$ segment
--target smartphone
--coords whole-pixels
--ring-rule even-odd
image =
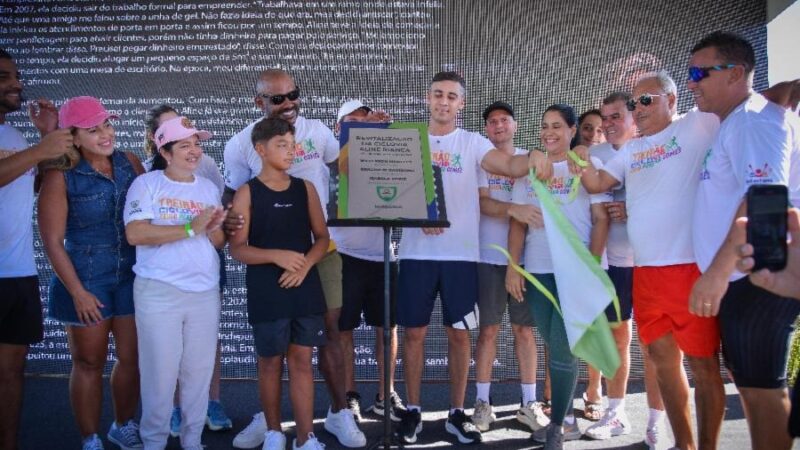
[[[763,185],[751,185],[747,192],[747,212],[748,216],[747,229],[747,242],[753,245],[754,271],[764,268],[774,271],[785,269],[787,256],[787,223],[788,191],[785,185]]]

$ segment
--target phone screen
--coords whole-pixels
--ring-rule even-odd
[[[753,271],[765,268],[775,271],[784,269],[786,262],[786,256],[788,191],[785,186],[777,185],[756,185],[749,188],[747,198],[748,217],[747,230],[747,240],[754,248],[753,256],[755,263]]]

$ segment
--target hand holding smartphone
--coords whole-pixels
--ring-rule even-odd
[[[747,242],[753,246],[754,272],[764,268],[774,271],[782,270],[786,267],[787,253],[787,223],[788,191],[785,185],[753,185],[748,189],[746,198],[748,219],[747,224]]]

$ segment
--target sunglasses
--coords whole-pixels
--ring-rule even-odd
[[[634,99],[627,100],[626,106],[629,111],[635,111],[637,103],[638,103],[644,106],[649,106],[653,101],[653,97],[664,97],[668,94],[644,94],[639,96],[638,100]]]
[[[296,101],[300,96],[300,92],[299,88],[294,88],[296,89],[286,94],[277,95],[259,94],[258,93],[259,97],[263,98],[267,100],[274,105],[279,105],[283,103],[287,99],[290,101]]]
[[[711,71],[719,71],[728,69],[732,68],[736,66],[735,64],[725,64],[723,65],[717,65],[704,67],[692,66],[688,68],[689,75],[688,78],[691,81],[696,83],[701,81],[709,76]]]

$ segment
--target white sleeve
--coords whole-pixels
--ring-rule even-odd
[[[595,165],[598,170],[604,170],[621,184],[624,184],[625,178],[625,173],[627,165],[627,157],[630,148],[628,145],[624,145],[613,157],[604,164],[599,167]],[[596,157],[591,160],[595,161]]]
[[[481,168],[478,168],[478,187],[481,188],[487,188],[489,187],[488,178],[486,171]]]
[[[590,203],[593,204],[601,203],[610,202],[614,201],[613,191],[608,191],[595,194],[590,194]],[[590,156],[591,160],[595,168],[599,170],[603,170],[604,166],[602,160],[594,156]]]
[[[225,170],[225,185],[233,190],[237,189],[252,178],[252,174],[245,155],[246,148],[242,148],[238,134],[232,137],[226,144],[224,149],[223,158]]]
[[[725,138],[725,148],[729,158],[740,189],[739,195],[744,196],[749,186],[757,184],[774,184],[789,185],[790,168],[792,149],[792,138],[789,130],[784,123],[767,120],[752,120],[735,129],[736,130]]]
[[[214,159],[209,155],[204,153],[199,165],[199,175],[205,177],[215,185],[219,191],[221,197],[224,192],[225,182]]]
[[[324,141],[323,159],[326,164],[329,164],[336,160],[339,156],[340,148],[339,142],[336,138],[334,134],[328,127],[321,125],[322,132]]]
[[[474,133],[474,140],[472,143],[476,151],[476,165],[480,168],[483,159],[489,152],[495,148],[494,144],[485,137],[477,133]]]
[[[527,197],[527,192],[528,182],[526,177],[521,177],[516,179],[512,189],[512,202],[516,204],[528,204]]]
[[[140,176],[134,179],[127,192],[123,218],[126,225],[132,221],[141,220],[150,220],[155,217],[152,206],[153,202],[153,194],[150,187],[146,181],[152,177]]]

